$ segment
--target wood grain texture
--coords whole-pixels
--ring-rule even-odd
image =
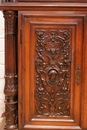
[[[8,12],[10,7],[10,10],[14,10],[18,11],[16,10],[20,11],[18,10],[25,11],[43,11],[41,10],[46,11],[64,11],[62,10],[69,11],[87,11],[87,3],[72,3],[72,4],[68,2],[65,3],[61,2],[63,3],[53,2],[17,2],[13,3],[4,3],[0,4],[0,10],[8,10]]]
[[[83,58],[82,53],[83,29],[83,23],[84,25],[83,19],[85,18],[85,14],[75,14],[69,15],[67,11],[66,16],[63,11],[61,12],[56,12],[58,11],[53,12],[45,11],[47,12],[41,11],[33,11],[29,12],[18,12],[20,13],[19,17],[21,21],[20,28],[22,28],[22,41],[20,53],[21,53],[21,63],[22,67],[20,71],[21,71],[22,75],[21,80],[22,80],[21,85],[23,89],[19,95],[21,95],[25,94],[23,99],[23,95],[21,98],[22,102],[22,109],[24,114],[22,114],[20,120],[19,118],[19,122],[21,122],[21,124],[20,128],[25,127],[22,129],[44,129],[44,127],[48,129],[64,129],[64,128],[68,130],[71,129],[82,129],[81,124],[81,109],[80,107],[82,103],[80,99],[82,98],[81,89],[83,87],[80,81],[79,85],[76,81],[77,75],[76,71],[78,67],[78,64],[81,68],[81,82],[82,80],[82,69],[83,71],[82,64],[82,60]],[[66,29],[71,30],[71,34],[72,34],[70,39],[71,47],[71,71],[70,90],[70,116],[62,116],[58,117],[46,116],[41,113],[43,115],[37,116],[35,113],[36,109],[35,104],[35,91],[36,85],[35,80],[36,82],[35,74],[37,74],[36,70],[35,69],[35,60],[37,64],[39,64],[37,59],[36,61],[35,58],[36,56],[36,60],[37,58],[36,48],[41,46],[36,46],[37,40],[37,35],[39,39],[39,45],[40,43],[40,39],[43,46],[43,40],[41,40],[39,36],[35,33],[38,32],[39,34],[38,30],[46,31],[46,33],[53,30],[68,30]],[[42,35],[41,39],[42,37],[45,41],[44,43],[46,46],[46,40]],[[54,49],[52,46],[52,48],[48,47],[48,49]],[[41,68],[41,64],[37,69]],[[42,80],[44,80],[43,75],[42,76]],[[48,88],[48,91],[50,91],[50,88]],[[42,81],[39,81],[39,85],[40,83]],[[40,51],[40,48],[37,50]],[[26,94],[27,95],[29,96],[27,98]],[[44,97],[46,99],[44,94],[43,98]],[[52,44],[52,42],[49,43]],[[56,91],[58,91],[57,88]],[[43,103],[43,101],[40,102]],[[45,38],[45,33],[44,36]],[[50,36],[51,38],[51,33]],[[42,51],[42,46],[41,49]],[[42,54],[44,53],[39,53]],[[40,59],[41,61],[41,56]],[[19,67],[20,69],[20,64]],[[42,73],[42,68],[41,71]]]

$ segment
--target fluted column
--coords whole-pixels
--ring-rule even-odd
[[[5,25],[5,86],[4,90],[5,98],[5,112],[6,120],[6,124],[5,126],[6,130],[12,129],[16,129],[17,128],[18,120],[18,88],[17,67],[17,12],[13,11],[4,11]]]

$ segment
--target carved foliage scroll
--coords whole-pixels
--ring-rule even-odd
[[[5,16],[4,14],[5,20],[5,27],[6,25],[5,32],[7,34],[16,34],[16,27],[14,25],[16,24],[17,16],[14,11],[4,11]]]
[[[35,99],[35,104],[36,116],[69,116],[70,114],[70,84],[71,66],[71,39],[71,30],[69,29],[64,29],[66,30],[61,29],[55,30],[43,30],[40,29],[36,30],[36,56],[35,60],[36,78]]]

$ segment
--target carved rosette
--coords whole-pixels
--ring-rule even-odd
[[[71,66],[71,44],[70,42],[71,30],[67,29],[63,30],[48,30],[43,30],[40,29],[36,30],[36,56],[35,60],[36,76],[36,87],[35,92],[36,106],[36,116],[69,116],[70,114],[70,84]]]
[[[17,29],[16,31],[17,27],[17,12],[11,11],[4,11],[5,25],[5,86],[4,90],[5,96],[5,112],[6,120],[6,124],[5,128],[8,130],[10,129],[14,129],[18,127],[17,126],[18,120],[17,122],[18,116],[18,107],[17,109],[18,103],[17,105],[18,101],[18,86],[17,69],[17,51],[16,53],[17,49]]]

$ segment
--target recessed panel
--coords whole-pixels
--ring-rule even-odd
[[[36,35],[36,45],[35,49],[36,53],[35,60],[35,71],[36,69],[35,80],[36,85],[35,88],[35,115],[38,116],[54,117],[63,116],[70,116],[70,86],[71,68],[71,29],[63,29],[56,27],[56,29],[54,28],[48,29],[38,29],[38,27],[35,31]]]
[[[48,11],[47,13],[47,17],[43,12],[39,12],[41,17],[39,17],[39,13],[35,14],[32,11],[30,14],[26,14],[26,12],[23,12],[21,16],[22,22],[22,30],[25,35],[24,36],[22,40],[22,46],[23,50],[22,53],[22,57],[24,60],[23,67],[22,67],[24,83],[22,85],[24,92],[23,98],[24,120],[24,128],[35,129],[33,128],[40,129],[41,129],[41,126],[46,129],[46,125],[50,130],[51,126],[55,130],[54,125],[58,129],[60,129],[60,125],[62,130],[64,126],[68,129],[67,130],[71,127],[75,130],[80,129],[80,111],[81,113],[80,107],[81,103],[80,99],[81,87],[81,78],[79,75],[81,72],[82,62],[82,33],[83,29],[82,25],[83,21],[82,16],[81,17],[73,16],[62,16],[64,15],[59,16],[55,13],[54,12],[55,16],[50,16]],[[78,54],[81,58],[79,60],[78,56]]]

